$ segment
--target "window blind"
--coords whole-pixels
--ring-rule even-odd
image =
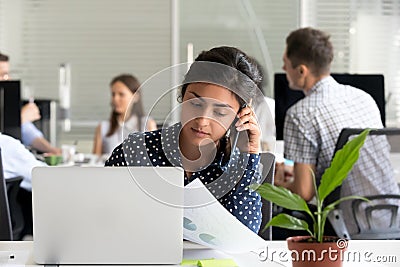
[[[59,143],[68,143],[78,140],[91,143],[95,128],[99,120],[108,118],[110,110],[109,103],[109,82],[112,77],[123,72],[133,73],[143,82],[153,74],[170,65],[171,59],[171,23],[171,1],[157,0],[142,1],[138,0],[88,0],[84,1],[74,0],[14,0],[12,9],[8,1],[4,11],[2,7],[0,12],[17,12],[20,22],[17,27],[13,27],[13,35],[19,38],[2,40],[12,53],[12,69],[23,81],[23,95],[33,94],[37,98],[58,99],[58,73],[60,64],[69,63],[71,67],[72,84],[71,97],[71,112],[72,128],[71,132],[61,134]],[[272,78],[273,72],[281,71],[284,40],[289,31],[297,28],[299,20],[299,5],[297,0],[268,1],[258,0],[188,1],[179,1],[180,19],[180,48],[181,62],[186,62],[186,44],[190,42],[194,43],[194,56],[201,51],[219,45],[230,45],[238,47],[258,59]],[[145,108],[148,110],[165,88],[165,84],[159,84],[159,91],[144,91]],[[171,108],[171,100],[161,102],[152,116],[161,121]],[[5,27],[10,28],[13,24],[7,18],[0,31]],[[272,80],[266,94],[272,96]],[[1,5],[6,0],[0,0]]]
[[[353,53],[351,58],[352,62],[351,71],[356,71],[362,73],[373,72],[385,74],[385,93],[387,101],[386,105],[387,121],[387,126],[400,127],[400,30],[400,1],[387,0],[373,1],[368,1],[356,1],[353,6],[355,15],[353,19],[352,34],[352,49]]]
[[[387,99],[386,112],[386,122],[387,126],[400,127],[400,60],[400,15],[400,2],[395,0],[341,0],[333,2],[326,0],[320,0],[318,1],[302,1],[302,10],[314,10],[302,18],[303,26],[311,26],[319,28],[330,33],[332,42],[335,50],[335,57],[332,66],[332,72],[363,73],[380,73],[385,75],[385,94]]]
[[[327,32],[331,35],[331,41],[334,47],[334,60],[331,68],[332,72],[349,72],[350,56],[350,35],[349,30],[351,27],[351,20],[352,16],[351,11],[351,2],[348,0],[340,0],[332,2],[332,1],[323,0],[321,1],[302,1],[302,27],[306,27],[308,26],[315,27]]]
[[[170,1],[154,0],[143,1],[137,0],[88,0],[84,1],[74,0],[65,1],[59,0],[20,0],[22,4],[22,24],[20,29],[14,29],[16,34],[21,34],[21,43],[20,60],[13,62],[14,67],[22,80],[24,88],[29,88],[29,94],[33,94],[35,98],[59,99],[59,66],[63,63],[69,63],[71,67],[71,119],[72,125],[71,132],[63,134],[61,142],[70,142],[67,140],[92,140],[95,128],[98,122],[109,117],[110,109],[110,99],[109,82],[115,76],[122,73],[133,73],[142,83],[155,73],[170,65]],[[159,90],[142,92],[146,111],[150,108],[153,100],[163,93],[164,89],[161,84]],[[156,120],[163,117],[164,113],[170,109],[170,101],[163,101],[161,107],[152,114]]]

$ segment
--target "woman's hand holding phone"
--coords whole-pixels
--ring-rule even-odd
[[[241,151],[245,151],[252,154],[258,154],[260,150],[260,140],[261,132],[254,112],[250,106],[245,106],[239,111],[237,115],[238,119],[234,126],[238,132],[247,131],[247,137],[242,135],[242,138],[239,138],[237,146]]]

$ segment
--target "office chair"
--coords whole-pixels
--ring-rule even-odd
[[[396,199],[400,200],[400,195],[376,195],[372,196],[364,196],[372,201],[371,202],[367,202],[360,200],[354,200],[351,202],[353,215],[358,227],[358,233],[350,236],[343,218],[341,210],[337,208],[328,215],[328,219],[338,236],[342,238],[353,239],[400,239],[400,226],[397,218],[398,208],[399,205],[391,204],[386,204],[379,203],[379,201],[391,199]],[[382,229],[375,226],[372,219],[372,212],[386,209],[391,215],[391,221],[389,227]],[[337,141],[334,154],[344,146],[352,135],[360,134],[364,129],[343,128]],[[383,128],[381,129],[374,129],[370,131],[369,135],[384,135],[388,137],[392,137],[396,135],[400,136],[400,128]],[[341,187],[337,187],[327,198],[326,205],[331,203],[340,198]],[[363,226],[361,222],[363,218],[367,220],[367,226]]]
[[[265,183],[274,184],[275,161],[275,157],[273,153],[267,152],[260,153],[261,175],[262,179],[261,184]],[[262,198],[262,220],[260,230],[258,234],[261,237],[265,240],[272,240],[272,227],[267,228],[264,232],[263,230],[265,226],[272,218],[272,203]]]
[[[388,204],[387,203],[383,204],[379,203],[380,200],[386,200],[393,199],[400,200],[400,195],[392,195],[386,194],[384,195],[376,195],[366,197],[371,201],[366,203],[364,201],[357,199],[352,201],[352,209],[358,228],[358,233],[352,236],[352,239],[400,239],[400,228],[398,216],[399,205],[393,204],[392,203]],[[383,210],[390,211],[391,218],[388,227],[382,228],[375,226],[372,217],[372,212]],[[365,227],[361,222],[363,218],[366,218],[367,224]],[[367,205],[364,207],[360,204]]]
[[[23,216],[22,211],[17,201],[17,196],[19,191],[19,187],[23,177],[16,177],[5,180],[4,177],[1,154],[1,148],[0,151],[0,240],[5,241],[19,240],[24,227],[24,220]]]
[[[12,241],[13,239],[11,221],[9,206],[8,201],[7,191],[4,177],[2,163],[1,152],[1,148],[0,150],[0,241]]]
[[[13,240],[21,240],[23,236],[22,235],[25,225],[25,220],[22,208],[19,202],[20,184],[24,178],[20,176],[7,179],[6,182],[7,191],[9,208],[11,217],[12,230],[13,234]]]

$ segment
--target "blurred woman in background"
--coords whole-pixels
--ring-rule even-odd
[[[106,154],[110,154],[116,146],[122,142],[130,133],[140,131],[151,131],[157,129],[156,122],[152,119],[145,116],[141,95],[139,91],[140,83],[135,77],[129,74],[122,74],[112,79],[110,84],[111,90],[111,102],[112,110],[109,120],[101,122],[96,129],[94,140],[93,153],[99,155]]]

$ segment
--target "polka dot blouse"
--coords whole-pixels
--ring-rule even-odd
[[[259,154],[240,153],[237,148],[226,163],[223,159],[223,152],[218,152],[212,163],[193,173],[190,178],[185,176],[185,185],[197,178],[199,178],[208,189],[220,202],[224,207],[240,221],[254,232],[258,233],[261,222],[261,199],[258,193],[247,188],[251,184],[259,181],[260,175],[258,171]],[[182,125],[178,123],[170,127],[150,132],[136,132],[131,134],[118,146],[113,151],[110,157],[105,164],[107,166],[178,166],[182,167],[181,156],[179,149],[179,135]]]

